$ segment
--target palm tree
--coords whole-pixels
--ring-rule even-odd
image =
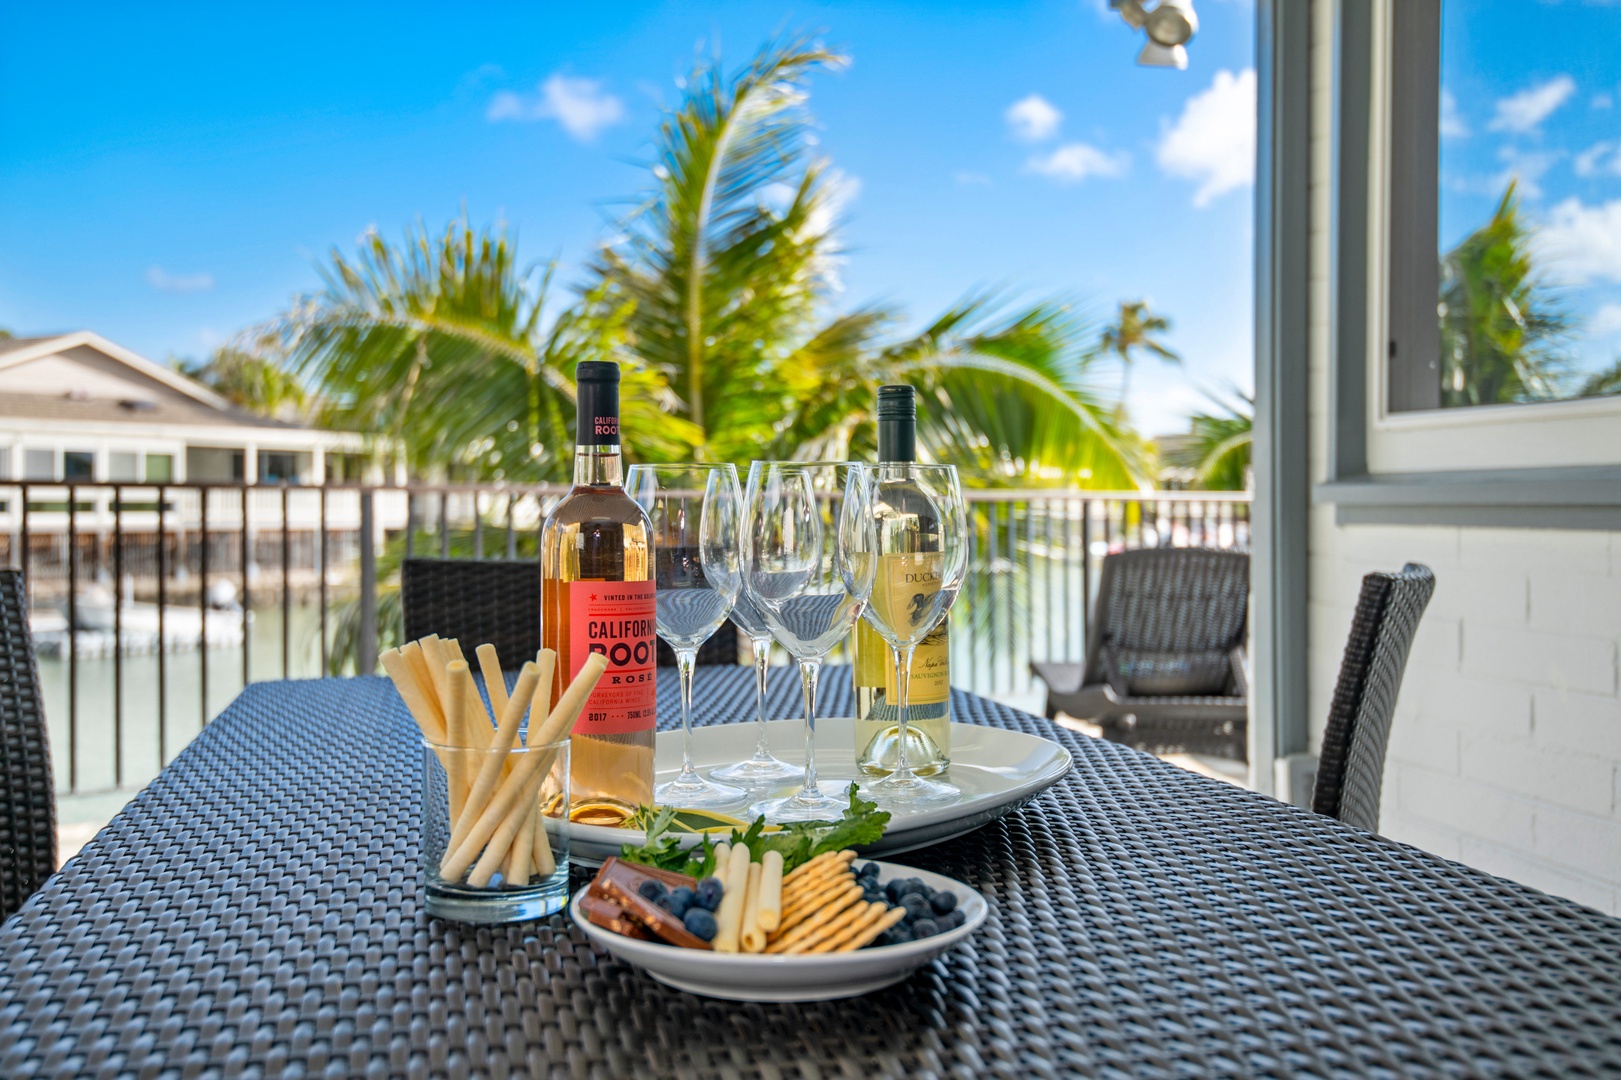
[[[971,467],[979,483],[1088,481],[1099,486],[1135,486],[1143,472],[1140,454],[1095,391],[1082,321],[1068,305],[1052,301],[1018,311],[991,295],[970,295],[912,336],[894,336],[899,313],[875,304],[829,315],[841,252],[837,238],[841,180],[826,161],[813,157],[806,84],[813,71],[844,67],[847,58],[814,42],[798,40],[765,48],[742,71],[728,78],[717,63],[702,64],[688,79],[685,97],[656,133],[652,184],[595,259],[592,293],[607,308],[627,307],[625,347],[649,370],[661,374],[680,399],[675,411],[702,432],[701,454],[740,463],[763,454],[813,456],[869,453],[874,439],[869,418],[877,385],[895,381],[912,382],[925,395],[919,435],[926,451]]]
[[[1113,355],[1121,365],[1120,406],[1123,410],[1128,397],[1131,368],[1137,350],[1145,350],[1162,361],[1170,363],[1181,363],[1181,356],[1159,340],[1158,335],[1169,332],[1172,324],[1170,318],[1152,312],[1146,300],[1120,302],[1117,320],[1104,328],[1098,340],[1098,352]]]
[[[173,364],[179,372],[197,381],[243,409],[262,415],[287,420],[302,418],[310,399],[303,384],[273,352],[229,343],[219,347],[204,361],[178,361]]]
[[[1208,490],[1243,490],[1247,489],[1252,458],[1254,398],[1238,393],[1239,405],[1211,398],[1218,411],[1195,413],[1189,417],[1190,434],[1176,440],[1162,456],[1167,465],[1193,472],[1195,487]]]
[[[1577,392],[1577,397],[1586,397],[1609,396],[1621,394],[1621,356],[1617,356],[1609,366],[1588,376]]]
[[[1440,322],[1443,406],[1461,406],[1530,401],[1559,397],[1568,362],[1559,346],[1571,323],[1534,271],[1530,233],[1519,216],[1515,182],[1510,183],[1490,219],[1443,257],[1441,267]]]

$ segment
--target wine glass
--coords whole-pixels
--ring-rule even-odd
[[[875,527],[853,534],[875,545],[869,549],[876,567],[871,599],[862,617],[892,648],[894,701],[899,727],[897,766],[889,776],[863,786],[868,797],[888,807],[915,807],[945,804],[960,798],[960,790],[951,784],[915,775],[909,763],[908,704],[912,664],[916,648],[945,618],[962,585],[967,566],[966,509],[955,466],[883,462],[864,471],[864,509]]]
[[[755,461],[750,468],[742,534],[744,590],[777,639],[799,664],[803,687],[806,724],[806,760],[803,784],[795,795],[755,803],[749,810],[772,821],[836,820],[846,809],[846,801],[822,793],[817,785],[814,742],[818,675],[826,654],[850,634],[867,601],[873,581],[874,520],[865,508],[866,489],[863,466],[843,463]]]
[[[698,649],[727,618],[740,587],[738,532],[742,505],[735,468],[729,464],[637,464],[628,471],[626,493],[646,511],[650,520],[655,568],[656,630],[675,652],[679,671],[683,733],[683,767],[678,777],[655,788],[654,799],[659,805],[718,810],[739,808],[749,797],[745,789],[704,779],[693,766],[691,721],[693,673]]]
[[[765,711],[765,703],[770,655],[773,639],[771,627],[744,590],[740,592],[731,615],[732,622],[750,638],[754,655],[756,695],[757,740],[755,752],[749,759],[710,770],[710,778],[752,786],[802,779],[805,769],[780,760],[770,753]]]

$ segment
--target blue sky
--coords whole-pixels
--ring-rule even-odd
[[[1441,172],[1441,243],[1449,248],[1489,217],[1510,179],[1517,178],[1522,210],[1540,234],[1534,248],[1561,303],[1582,325],[1569,351],[1585,370],[1601,369],[1621,354],[1621,47],[1621,4],[1591,0],[1448,0],[1443,9]]]
[[[1132,412],[1147,432],[1181,429],[1202,388],[1250,387],[1254,14],[1245,0],[1202,0],[1187,72],[1136,67],[1140,39],[1098,0],[978,4],[935,3],[736,3],[321,6],[4,4],[0,21],[0,325],[24,334],[90,327],[151,357],[194,356],[319,286],[317,263],[373,226],[392,238],[418,219],[437,229],[465,208],[473,222],[509,221],[526,259],[560,258],[565,278],[586,259],[624,199],[639,190],[649,134],[697,52],[718,49],[733,67],[777,33],[808,28],[851,53],[854,65],[813,85],[822,149],[849,178],[843,306],[887,299],[919,323],[975,287],[1004,286],[1028,297],[1071,295],[1101,316],[1118,300],[1146,298],[1176,321],[1168,342],[1187,358],[1181,370],[1144,360],[1133,377]]]

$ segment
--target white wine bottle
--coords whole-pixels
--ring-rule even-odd
[[[900,744],[899,716],[891,703],[896,689],[892,651],[882,637],[863,620],[855,628],[853,677],[856,693],[855,749],[858,769],[867,776],[884,776],[895,770]],[[926,776],[945,772],[950,762],[949,615],[915,648],[908,700],[908,761],[915,773]],[[915,390],[909,385],[880,386],[877,400],[878,452],[879,462],[914,462],[916,458],[916,417]],[[878,574],[904,573],[903,560],[884,559]],[[881,580],[874,585],[875,596],[886,584]]]
[[[576,449],[573,490],[548,514],[541,533],[542,643],[558,653],[552,696],[553,704],[593,651],[605,654],[609,667],[580,714],[571,737],[571,799],[578,821],[616,826],[638,806],[652,803],[654,741],[656,718],[655,586],[648,515],[624,490],[619,428],[619,368],[612,362],[589,361],[578,364]]]

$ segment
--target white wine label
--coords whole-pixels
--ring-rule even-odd
[[[940,624],[918,645],[914,653],[909,689],[908,706],[936,705],[947,702],[950,698],[948,619],[942,619]],[[896,689],[892,672],[886,680],[886,692],[893,701]]]
[[[925,623],[936,617],[935,600],[940,589],[943,557],[939,552],[882,555],[872,594],[873,614],[886,626],[902,630],[904,636],[914,636]],[[948,642],[945,618],[941,618],[939,624],[925,634],[915,649],[908,699],[911,705],[939,704],[949,700]],[[887,695],[894,701],[896,689],[892,664],[888,664],[885,682]],[[889,650],[883,645],[878,651],[887,658]]]
[[[650,581],[576,581],[568,583],[571,680],[592,652],[604,654],[609,666],[589,698],[573,729],[573,735],[621,734],[654,729],[656,718],[656,654],[654,642],[657,587]]]

